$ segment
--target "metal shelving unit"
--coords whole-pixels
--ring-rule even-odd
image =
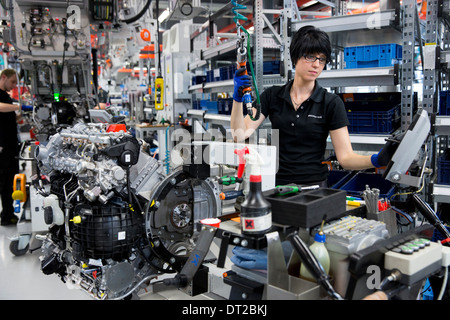
[[[450,60],[450,51],[441,49],[448,49],[450,42],[449,28],[450,18],[450,0],[434,0],[427,3],[427,26],[425,36],[425,42],[424,59],[424,94],[423,107],[431,114],[435,115],[434,130],[435,136],[432,136],[432,141],[431,143],[434,157],[432,162],[432,166],[437,174],[437,160],[446,147],[449,147],[448,141],[450,134],[450,116],[441,115],[437,115],[439,102],[439,89],[444,90],[449,90],[448,71]],[[435,174],[431,194],[435,203],[450,203],[450,185],[438,184],[436,175]]]
[[[398,43],[402,41],[402,35],[400,21],[399,7],[376,12],[351,15],[341,15],[338,9],[339,0],[333,7],[334,16],[325,19],[303,20],[299,19],[295,1],[285,0],[284,8],[286,25],[282,27],[284,34],[284,47],[288,48],[290,44],[290,35],[302,27],[308,25],[312,25],[328,33],[334,49],[341,51],[344,47],[365,44],[372,44],[380,39],[387,42]],[[368,86],[396,86],[400,84],[402,68],[397,65],[392,67],[369,68],[359,69],[340,69],[324,70],[317,81],[324,87],[337,88]],[[351,134],[350,139],[355,150],[366,151],[377,151],[386,143],[385,139],[390,135]],[[292,64],[288,50],[285,50],[283,58],[286,71],[292,69]],[[336,67],[340,65],[343,59],[343,55],[336,54]],[[326,148],[333,149],[330,140]],[[288,74],[284,80],[288,80]]]
[[[391,86],[399,84],[399,70],[398,65],[391,67],[367,68],[351,69],[324,70],[317,80],[323,87],[342,87],[361,86],[362,83],[366,86]]]

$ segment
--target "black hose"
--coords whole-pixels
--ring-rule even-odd
[[[120,20],[123,22],[127,24],[133,23],[134,22],[140,19],[145,13],[148,9],[151,3],[151,0],[148,0],[146,4],[144,6],[142,10],[135,16],[129,19],[124,20]]]
[[[288,235],[288,240],[289,240],[300,257],[301,260],[307,269],[316,280],[318,284],[322,286],[330,297],[336,300],[343,300],[342,296],[338,293],[334,289],[329,280],[329,276],[325,272],[320,264],[314,255],[305,243],[301,239],[296,233]]]

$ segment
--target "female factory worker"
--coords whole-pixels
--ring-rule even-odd
[[[323,70],[327,62],[331,62],[331,45],[328,35],[312,26],[305,26],[298,30],[292,38],[290,49],[290,56],[295,68],[295,78],[282,86],[274,86],[265,90],[260,96],[261,108],[261,114],[258,120],[252,121],[249,116],[243,116],[243,89],[252,85],[250,76],[241,74],[245,69],[236,70],[234,82],[233,106],[231,116],[231,123],[232,133],[235,141],[242,141],[249,137],[268,116],[274,129],[279,129],[279,167],[276,177],[276,186],[290,183],[303,184],[318,184],[326,188],[328,171],[326,164],[322,164],[328,135],[330,135],[337,159],[343,168],[351,170],[359,170],[387,165],[395,150],[389,141],[380,153],[369,156],[365,156],[355,153],[352,148],[347,127],[349,123],[343,102],[338,96],[321,87],[316,80]]]

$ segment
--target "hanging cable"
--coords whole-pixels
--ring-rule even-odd
[[[149,7],[151,3],[151,0],[148,0],[146,4],[144,6],[142,10],[135,16],[131,18],[125,20],[121,20],[121,22],[128,24],[132,23],[138,20],[145,14]]]
[[[248,18],[239,13],[238,10],[247,8],[246,6],[237,3],[237,0],[232,0],[231,2],[233,6],[231,10],[234,14],[233,21],[236,23],[238,40],[238,48],[238,62],[244,66],[245,64],[244,57],[240,56],[239,52],[243,53],[246,51],[252,78],[253,85],[255,89],[256,99],[257,102],[256,107],[257,114],[254,118],[250,106],[247,107],[249,116],[252,121],[258,120],[260,115],[260,103],[259,92],[255,78],[255,73],[253,68],[253,64],[251,56],[251,50],[250,46],[251,38],[250,34],[241,24],[238,20],[244,21],[248,21]],[[245,36],[241,36],[241,30],[245,33],[247,40],[246,50],[242,47],[245,41]]]

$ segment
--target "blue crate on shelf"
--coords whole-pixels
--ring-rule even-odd
[[[274,60],[272,61],[267,61],[263,62],[263,74],[279,74],[280,72],[280,60]]]
[[[213,70],[209,70],[207,71],[206,72],[206,82],[213,82],[214,80],[213,74],[214,76]]]
[[[219,68],[220,72],[220,81],[228,80],[229,78],[228,66],[223,67]]]
[[[192,100],[192,109],[197,110],[201,110],[200,101],[199,99],[195,100]]]
[[[232,98],[227,98],[225,99],[218,99],[218,105],[217,103],[218,113],[221,114],[230,115],[231,113],[232,106],[233,100]]]
[[[380,190],[380,198],[390,198],[394,194],[395,190],[395,185],[391,182],[383,178],[381,174],[366,172],[358,172],[357,174],[339,188],[339,189],[347,191],[347,194],[360,197],[362,196],[367,184],[370,189],[376,188]]]
[[[218,112],[218,103],[217,101],[201,100],[200,101],[201,110],[207,110],[208,113],[212,113],[217,114]]]
[[[236,64],[233,64],[228,67],[228,79],[234,79],[234,76],[237,69]]]
[[[438,159],[437,163],[438,183],[441,184],[450,185],[450,149],[446,149],[442,155]]]
[[[327,179],[329,188],[336,189],[338,189],[344,184],[353,176],[353,172],[352,171],[344,170],[332,170],[330,171],[329,172],[328,177]]]
[[[402,60],[402,46],[395,44],[381,44],[379,45],[374,45],[350,47],[344,48],[344,55],[345,69],[362,68],[383,67],[392,66]]]
[[[400,105],[392,106],[383,102],[377,102],[371,101],[370,103],[358,105],[350,103],[346,103],[347,115],[350,124],[348,128],[349,133],[364,134],[371,134],[375,133],[384,134],[389,134],[394,132],[400,125]]]
[[[191,81],[192,83],[192,85],[202,84],[202,83],[206,82],[206,77],[207,79],[206,75],[195,75],[197,76],[193,76]]]
[[[442,115],[450,115],[450,91],[440,91],[439,96],[439,114]]]

